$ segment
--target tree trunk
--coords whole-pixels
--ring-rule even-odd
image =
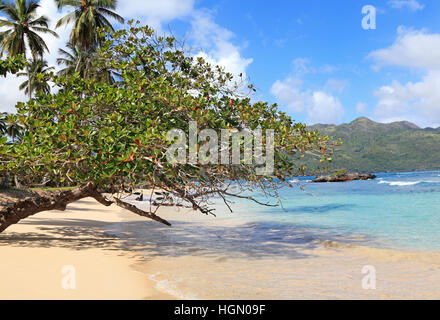
[[[4,189],[8,189],[9,187],[9,181],[10,177],[9,172],[10,171],[6,170],[5,177],[3,179],[2,184],[2,188]]]
[[[25,189],[25,186],[19,182],[17,175],[15,175],[14,178],[15,187],[18,189]]]
[[[146,217],[164,224],[171,227],[170,223],[154,214],[146,212],[128,203],[122,201],[116,198],[109,200],[102,194],[98,191],[96,185],[90,182],[78,188],[57,193],[41,195],[37,197],[27,198],[19,200],[12,205],[0,210],[0,234],[10,226],[17,223],[22,220],[43,211],[58,210],[62,211],[66,210],[67,205],[84,198],[91,197],[93,198],[105,206],[109,206],[115,204],[134,213],[143,217]]]
[[[40,212],[52,210],[59,210],[63,211],[66,209],[67,205],[81,199],[88,197],[92,197],[102,204],[108,206],[109,206],[113,203],[107,200],[97,191],[96,187],[93,183],[89,183],[76,189],[72,190],[63,191],[57,194],[44,195],[34,198],[28,198],[17,201],[13,206],[3,209],[0,213],[0,233],[10,226],[17,223],[21,220]]]
[[[32,87],[31,78],[30,67],[29,65],[30,61],[27,61],[27,65],[26,67],[28,75],[28,87],[29,93],[28,91],[29,96],[29,100],[32,100]],[[24,53],[24,58],[27,60],[26,50]]]

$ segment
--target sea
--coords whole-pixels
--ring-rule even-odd
[[[145,261],[136,267],[137,271],[145,273],[146,277],[156,282],[158,289],[181,299],[282,299],[409,298],[440,298],[440,171],[421,172],[377,173],[376,180],[339,183],[311,183],[312,177],[293,178],[297,187],[280,189],[279,194],[282,206],[276,207],[261,206],[243,199],[234,200],[232,213],[217,199],[212,203],[217,209],[217,217],[206,216],[183,209],[169,217],[174,227],[169,228],[150,221],[126,221],[113,227],[112,231],[125,240],[127,248],[142,255]],[[377,290],[366,290],[361,285],[365,265],[378,268],[378,276],[381,280]],[[257,193],[253,196],[261,202],[275,201]]]

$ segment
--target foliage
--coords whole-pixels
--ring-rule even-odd
[[[59,9],[72,7],[75,9],[57,22],[56,28],[73,23],[73,26],[70,37],[70,42],[74,45],[78,45],[85,50],[95,47],[99,44],[100,40],[98,36],[99,34],[99,30],[104,28],[108,31],[114,31],[113,27],[107,18],[111,18],[120,23],[124,23],[124,19],[112,10],[116,10],[117,0],[56,0]]]
[[[57,60],[57,64],[65,67],[58,72],[60,76],[72,75],[77,72],[80,76],[84,78],[88,78],[92,76],[90,72],[90,66],[92,61],[93,55],[93,50],[84,50],[79,46],[68,43],[66,49],[59,49],[60,56]]]
[[[28,65],[28,70],[25,72],[21,72],[16,75],[21,76],[27,76],[28,80],[24,81],[19,87],[20,90],[25,90],[25,93],[29,95],[31,90],[34,92],[38,92],[44,94],[50,94],[50,86],[48,82],[48,74],[55,69],[52,67],[48,67],[47,61],[40,58],[33,58]]]
[[[33,0],[15,0],[15,4],[3,2],[0,2],[0,12],[5,15],[10,20],[0,19],[0,27],[7,29],[4,31],[0,32],[0,36],[1,56],[6,49],[10,57],[21,54],[26,55],[26,42],[33,56],[42,56],[45,51],[49,51],[46,44],[39,34],[41,33],[56,36],[58,35],[48,28],[48,19],[44,16],[36,17],[36,11],[40,6],[38,2]]]
[[[343,142],[342,146],[335,152],[332,168],[346,168],[350,171],[367,172],[379,172],[425,170],[436,170],[440,169],[440,164],[438,160],[440,157],[440,129],[422,129],[408,122],[399,122],[387,124],[377,123],[365,118],[360,118],[349,124],[344,124],[339,126],[329,125],[318,125],[310,127],[324,134],[337,138],[341,138]]]
[[[0,60],[0,74],[6,77],[7,73],[10,73],[15,74],[26,67],[26,61],[23,55],[17,55],[12,57],[8,57],[4,60]]]
[[[57,63],[66,67],[58,72],[59,76],[70,76],[77,73],[83,78],[91,79],[92,78],[98,81],[105,81],[113,84],[115,81],[115,77],[121,76],[113,70],[101,68],[95,63],[97,56],[96,48],[85,50],[78,46],[74,46],[70,43],[66,45],[68,50],[60,49],[59,52],[61,57],[57,59]]]
[[[331,173],[331,177],[336,177],[341,176],[347,174],[348,170],[344,168],[342,169],[340,169],[335,172],[332,175]]]
[[[0,74],[2,74],[6,77],[7,73],[15,74],[26,66],[26,61],[23,55],[18,55],[13,57],[9,57],[4,60],[0,60]],[[9,115],[6,113],[0,113],[0,153],[5,152],[4,145],[8,139],[2,136],[8,134],[12,134],[14,139],[20,135],[20,132],[17,131],[15,126],[8,123],[9,119]]]
[[[287,184],[286,179],[304,170],[292,160],[308,152],[318,153],[324,159],[329,158],[328,137],[322,137],[316,132],[309,132],[303,124],[295,123],[275,106],[262,102],[252,103],[248,97],[238,94],[238,87],[232,75],[217,66],[212,66],[200,58],[195,58],[187,54],[175,38],[156,37],[151,28],[132,25],[128,29],[109,34],[99,50],[93,67],[99,70],[113,70],[121,75],[116,83],[84,78],[77,74],[53,77],[52,81],[61,88],[59,92],[47,95],[40,95],[27,103],[18,103],[16,119],[26,130],[21,142],[11,146],[7,157],[9,170],[31,185],[30,178],[39,181],[49,173],[50,180],[60,185],[75,185],[92,181],[107,190],[120,190],[121,185],[148,185],[163,189],[189,202],[193,207],[204,213],[211,212],[204,204],[211,195],[230,196],[239,196],[240,192],[229,189],[227,181],[239,182],[244,189],[258,186],[270,191],[279,183]],[[255,164],[225,165],[214,164],[177,165],[166,162],[166,152],[172,142],[166,140],[167,131],[178,128],[188,132],[189,121],[197,121],[200,130],[205,128],[226,129],[274,129],[276,133],[275,146],[275,170],[272,176],[257,176]]]

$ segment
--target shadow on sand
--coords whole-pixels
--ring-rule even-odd
[[[78,219],[37,219],[28,219],[21,223],[35,226],[42,232],[32,233],[10,233],[0,234],[0,246],[40,247],[45,248],[55,247],[68,248],[74,250],[84,250],[94,248],[101,248],[105,250],[121,250],[139,254],[147,259],[159,256],[177,257],[190,255],[201,256],[248,258],[286,257],[290,259],[299,259],[311,256],[310,251],[322,245],[325,240],[337,243],[360,243],[367,240],[345,233],[341,230],[281,223],[266,222],[262,221],[241,224],[233,227],[229,226],[210,225],[184,221],[173,221],[173,227],[169,228],[152,221],[146,220],[115,223]]]

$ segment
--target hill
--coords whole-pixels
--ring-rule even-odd
[[[406,121],[386,124],[378,123],[366,118],[360,118],[348,124],[338,125],[340,126],[319,124],[309,127],[313,130],[317,130],[324,135],[328,135],[336,139],[340,138],[344,141],[342,146],[338,148],[332,167],[335,169],[346,168],[351,171],[368,172],[431,170],[440,169],[440,129],[429,128],[425,129],[420,128],[414,124]]]

